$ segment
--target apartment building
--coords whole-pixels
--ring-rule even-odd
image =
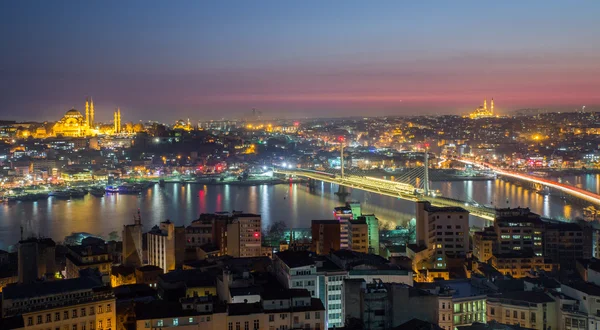
[[[422,201],[416,203],[416,218],[417,244],[426,246],[431,253],[436,257],[443,257],[447,255],[456,256],[465,256],[469,251],[469,212],[462,208],[458,207],[434,207],[428,202]]]
[[[116,329],[116,301],[111,288],[102,285],[100,279],[89,277],[77,278],[50,282],[26,284],[13,284],[6,287],[3,292],[2,311],[2,316],[6,318],[21,315],[24,322],[24,329],[41,330],[51,329],[86,330],[107,330]]]
[[[154,226],[147,234],[148,246],[148,251],[149,265],[157,266],[163,269],[165,273],[173,270],[183,263],[185,251],[185,229],[183,226],[177,227],[170,220],[166,220],[158,226]]]

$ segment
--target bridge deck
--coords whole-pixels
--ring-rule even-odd
[[[495,210],[484,206],[480,206],[472,205],[463,201],[442,197],[436,197],[417,195],[414,186],[408,184],[375,178],[359,176],[347,175],[342,178],[339,176],[323,172],[303,170],[285,169],[274,169],[275,173],[298,176],[354,188],[379,194],[403,199],[413,201],[426,200],[435,206],[458,206],[465,209],[475,216],[489,220],[493,220],[495,216]]]

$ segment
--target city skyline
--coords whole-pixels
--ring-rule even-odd
[[[108,122],[117,106],[127,112],[127,121],[154,120],[169,122],[181,118],[205,119],[236,118],[256,108],[271,118],[332,117],[370,115],[469,114],[485,98],[496,97],[498,113],[507,113],[518,108],[545,108],[568,112],[585,106],[592,112],[600,102],[600,97],[595,92],[600,86],[600,44],[593,38],[600,25],[592,16],[599,4],[591,2],[564,4],[556,1],[519,4],[519,10],[515,10],[516,2],[440,4],[433,8],[424,4],[401,4],[384,1],[373,7],[357,2],[252,3],[238,2],[231,6],[190,2],[171,4],[131,2],[125,4],[114,2],[100,4],[68,2],[60,3],[20,3],[2,4],[1,24],[7,51],[0,54],[0,62],[4,63],[0,107],[3,119],[28,120],[53,120],[72,107],[82,111],[81,99],[92,95],[97,103],[98,120]]]

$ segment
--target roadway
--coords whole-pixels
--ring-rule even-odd
[[[443,206],[461,207],[465,209],[475,216],[488,220],[494,220],[495,214],[495,209],[479,205],[473,205],[462,201],[440,196],[426,196],[416,193],[415,187],[409,184],[365,176],[346,175],[342,178],[341,176],[317,171],[294,169],[285,169],[275,168],[274,173],[297,176],[335,184],[383,195],[407,200],[415,202],[422,200],[430,201],[431,205],[445,207]]]
[[[488,163],[477,163],[472,161],[461,159],[457,159],[458,161],[475,166],[488,169],[499,175],[513,178],[529,182],[535,183],[552,188],[594,204],[596,205],[600,205],[600,195],[594,193],[577,187],[561,183],[551,180],[530,175],[501,169]]]

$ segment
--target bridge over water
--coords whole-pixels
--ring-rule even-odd
[[[495,216],[495,209],[493,208],[471,202],[463,201],[433,194],[425,194],[428,189],[425,183],[426,189],[420,189],[409,183],[400,182],[403,178],[395,181],[354,174],[339,174],[320,171],[284,168],[275,168],[274,172],[280,174],[299,177],[336,184],[342,187],[348,187],[368,191],[374,193],[398,198],[413,201],[428,201],[435,206],[456,206],[461,207],[469,211],[473,215],[488,220],[493,220]],[[340,190],[339,194],[344,194],[344,190]]]
[[[600,205],[600,195],[571,185],[561,183],[556,181],[527,174],[503,169],[496,167],[488,163],[479,163],[463,159],[458,159],[460,162],[482,168],[492,171],[498,175],[516,179],[522,181],[536,184],[553,189],[557,190],[563,193],[582,200],[596,205]]]

